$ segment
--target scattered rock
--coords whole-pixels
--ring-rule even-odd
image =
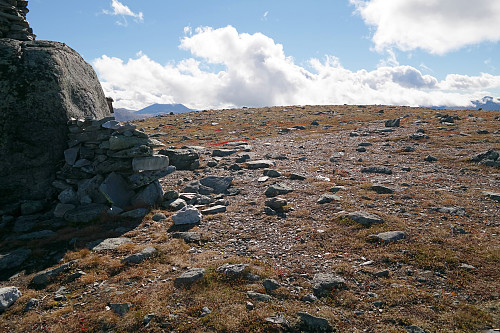
[[[271,292],[279,288],[280,286],[279,282],[273,279],[267,279],[263,281],[263,285],[266,291],[267,292]]]
[[[41,272],[35,275],[31,280],[30,285],[36,288],[42,288],[46,286],[55,279],[58,275],[71,269],[77,262],[77,260],[74,260],[67,263],[61,265],[55,268],[49,269]]]
[[[281,195],[286,194],[293,191],[293,189],[286,185],[282,184],[275,184],[270,186],[266,189],[266,190],[264,194],[268,197],[274,197],[278,195]]]
[[[107,205],[99,204],[95,204],[91,203],[91,204],[82,205],[66,212],[64,215],[64,218],[67,222],[77,224],[86,224],[91,222],[98,221],[103,218],[104,218],[105,214],[108,209]]]
[[[137,209],[136,209],[121,213],[120,216],[121,217],[126,219],[135,220],[141,220],[148,214],[149,210],[145,208],[139,208]]]
[[[175,166],[177,170],[194,170],[199,168],[200,162],[199,158],[199,153],[192,149],[163,149],[158,151],[158,153],[164,155],[168,156],[171,165]]]
[[[142,262],[150,257],[156,253],[157,251],[154,247],[150,246],[148,246],[140,252],[138,253],[133,254],[122,259],[122,262],[132,264],[138,264]]]
[[[400,127],[400,118],[396,118],[398,119],[394,119],[386,120],[385,123],[385,127]]]
[[[204,215],[208,215],[221,213],[226,211],[227,207],[223,205],[218,205],[205,209],[201,210],[201,213]]]
[[[263,171],[263,175],[266,176],[273,178],[277,178],[282,176],[283,175],[279,172],[275,170],[271,169],[266,169]]]
[[[414,140],[418,140],[429,139],[429,136],[427,134],[421,133],[416,133],[411,135],[410,134],[410,139]]]
[[[174,280],[174,286],[177,288],[184,287],[188,287],[195,283],[197,281],[203,278],[205,273],[205,269],[201,268],[192,268],[182,274]]]
[[[168,219],[167,218],[165,214],[160,212],[158,212],[153,215],[152,220],[156,221],[160,221]]]
[[[304,180],[307,178],[304,176],[299,174],[293,173],[291,173],[289,177],[292,180]]]
[[[431,211],[448,214],[454,216],[466,216],[465,208],[461,207],[434,207],[429,209]]]
[[[383,185],[378,184],[374,184],[369,187],[369,190],[376,192],[378,194],[390,194],[394,193],[394,189],[390,187]]]
[[[171,217],[175,225],[193,224],[197,224],[201,221],[202,215],[194,206],[189,205],[185,207],[184,207]]]
[[[204,178],[200,180],[200,184],[209,188],[213,189],[212,193],[219,194],[224,193],[230,186],[233,180],[233,177],[222,177],[210,176]]]
[[[438,160],[437,158],[431,155],[427,155],[424,159],[424,161],[430,162],[434,162]]]
[[[330,203],[334,201],[339,201],[341,198],[339,196],[331,194],[323,194],[317,201],[318,204],[321,204]]]
[[[387,232],[384,232],[376,234],[370,235],[367,237],[367,241],[372,242],[385,242],[383,243],[395,242],[406,238],[406,233],[405,233],[401,231],[391,231]]]
[[[305,295],[300,299],[305,302],[313,303],[319,299],[313,294],[307,294]]]
[[[368,227],[372,225],[373,224],[379,224],[384,222],[384,220],[377,215],[370,213],[362,211],[358,211],[347,214],[347,217],[360,224]]]
[[[316,273],[312,281],[313,285],[313,292],[316,297],[323,297],[328,295],[334,288],[339,289],[346,289],[346,284],[345,280],[341,277],[333,274],[325,273]]]
[[[31,298],[27,303],[23,311],[25,313],[30,311],[37,306],[40,302],[40,300],[35,298]]]
[[[498,193],[487,191],[483,191],[482,194],[490,199],[495,201],[500,202],[500,193]]]
[[[268,302],[272,300],[272,296],[256,292],[252,291],[247,291],[247,296],[252,299],[258,301],[264,302]]]
[[[418,326],[414,325],[410,325],[405,328],[408,333],[425,333],[427,332]]]
[[[271,160],[255,160],[257,161],[252,161],[246,162],[246,165],[248,169],[261,169],[270,168],[274,166],[274,162]]]
[[[110,238],[94,242],[90,244],[89,243],[89,248],[94,251],[108,251],[117,249],[120,245],[132,243],[132,239],[125,237],[120,237],[118,238]]]
[[[287,320],[282,314],[275,316],[267,317],[264,319],[265,321],[276,325],[281,325],[285,327],[287,327],[289,326],[289,322]]]
[[[182,239],[187,243],[197,243],[201,241],[201,234],[196,232],[174,232],[172,235],[173,238],[178,238]]]
[[[265,206],[269,207],[270,208],[274,211],[279,212],[283,212],[283,207],[287,205],[287,203],[286,199],[282,198],[275,197],[265,201]]]
[[[128,302],[126,303],[113,303],[109,304],[110,309],[117,314],[121,316],[122,316],[129,312],[129,311],[133,306],[133,304]]]
[[[225,275],[230,278],[240,278],[247,273],[248,269],[248,265],[246,264],[232,264],[226,263],[216,269],[216,271]]]
[[[0,288],[0,313],[4,312],[7,309],[15,303],[21,296],[22,295],[20,291],[15,287],[3,287],[5,288]]]
[[[234,149],[214,149],[212,152],[212,156],[215,157],[224,157],[232,155],[238,152],[238,150]]]
[[[372,167],[366,167],[361,169],[361,172],[364,173],[374,173],[385,174],[389,175],[392,174],[392,170],[386,167],[376,166]]]
[[[310,332],[332,332],[333,328],[327,319],[313,316],[305,312],[298,312],[297,314],[301,321],[301,328],[305,329],[305,331]]]

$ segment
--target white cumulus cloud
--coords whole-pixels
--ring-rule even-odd
[[[480,99],[486,95],[492,95],[491,90],[500,88],[500,76],[485,74],[474,76],[451,74],[441,81],[430,75],[425,75],[416,68],[399,64],[383,65],[372,71],[363,70],[353,71],[344,68],[339,59],[333,56],[327,56],[323,59],[310,58],[307,68],[295,64],[293,58],[286,56],[282,45],[261,33],[250,34],[240,33],[232,26],[215,29],[207,27],[195,29],[193,33],[184,35],[179,47],[191,53],[193,57],[177,62],[160,64],[141,52],[133,59],[124,60],[104,55],[93,62],[106,94],[116,99],[115,106],[137,110],[153,103],[181,103],[196,109],[223,108],[227,107],[320,104],[382,104],[434,106],[438,105],[461,106],[471,106],[470,101]]]
[[[110,15],[118,16],[122,16],[122,21],[115,22],[119,25],[127,26],[128,25],[128,21],[126,20],[126,16],[129,16],[134,18],[136,22],[143,22],[144,18],[143,19],[143,14],[142,12],[134,13],[130,8],[119,1],[117,0],[112,0],[111,6],[113,10],[103,10],[103,13]]]
[[[495,0],[363,0],[350,0],[367,25],[374,26],[375,31],[372,37],[376,50],[381,51],[388,48],[395,47],[405,51],[421,49],[434,54],[442,54],[459,49],[463,47],[487,41],[496,42],[500,40],[500,1]]]

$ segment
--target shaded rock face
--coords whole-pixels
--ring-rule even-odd
[[[101,86],[92,67],[82,59],[78,53],[63,43],[48,41],[20,41],[12,39],[0,39],[0,205],[22,199],[36,200],[46,198],[52,194],[50,185],[60,162],[64,160],[63,152],[67,147],[68,120],[72,118],[81,118],[90,117],[98,119],[111,115]]]

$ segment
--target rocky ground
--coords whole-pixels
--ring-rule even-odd
[[[6,272],[13,263],[27,257],[26,267],[0,283],[0,294],[0,331],[5,332],[130,332],[271,332],[275,331],[402,332],[487,332],[500,327],[500,250],[499,246],[500,218],[500,111],[450,111],[403,107],[371,106],[298,106],[209,111],[155,117],[135,122],[138,127],[170,147],[189,147],[200,155],[200,167],[194,170],[179,170],[159,180],[165,192],[164,204],[155,208],[142,221],[115,221],[63,228],[48,237],[35,240],[2,238],[0,266]],[[174,224],[180,213],[175,211],[186,204],[193,204],[180,216],[197,224]]]

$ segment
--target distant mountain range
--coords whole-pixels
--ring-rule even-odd
[[[153,104],[149,106],[137,111],[131,110],[124,108],[115,108],[114,113],[116,120],[121,121],[128,121],[142,119],[159,115],[166,114],[175,114],[188,112],[195,111],[195,110],[188,108],[182,104]]]
[[[480,109],[490,111],[496,110],[500,110],[500,98],[495,98],[490,96],[486,96],[481,99],[482,100],[471,101],[474,106],[472,107],[460,107],[438,106],[433,106],[428,108],[455,110],[461,110],[476,109],[476,110]]]

